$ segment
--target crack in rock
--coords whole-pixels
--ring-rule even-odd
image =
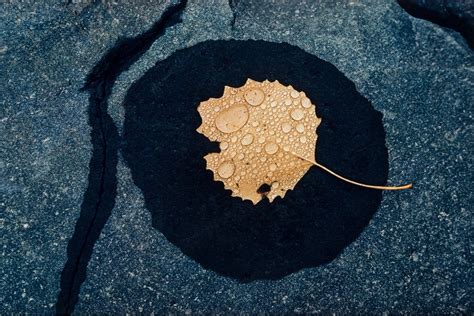
[[[232,29],[234,29],[236,21],[237,15],[237,8],[240,0],[228,0],[228,4],[232,12],[232,19],[230,24]]]
[[[118,155],[119,134],[111,116],[107,113],[108,101],[111,94],[113,85],[121,73],[125,71],[147,51],[155,40],[161,36],[168,28],[180,22],[180,17],[187,4],[187,0],[182,0],[167,9],[160,18],[150,29],[135,37],[118,40],[114,47],[109,50],[95,66],[89,74],[82,90],[89,92],[89,104],[88,115],[91,128],[91,140],[93,148],[92,156],[89,165],[88,185],[82,202],[80,216],[76,224],[73,235],[69,241],[67,251],[67,261],[61,274],[60,290],[56,305],[56,313],[61,314],[69,314],[73,312],[79,296],[80,287],[86,278],[87,266],[92,254],[94,246],[114,207],[117,187],[116,170]]]
[[[474,8],[471,2],[454,1],[450,2],[443,0],[428,1],[410,0],[397,0],[398,3],[406,12],[414,17],[426,20],[436,24],[440,26],[452,29],[460,33],[465,39],[471,49],[474,49]]]

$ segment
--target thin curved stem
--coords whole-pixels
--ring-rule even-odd
[[[412,184],[409,184],[401,186],[386,186],[370,185],[357,182],[346,178],[337,174],[331,170],[324,166],[316,162],[313,162],[314,165],[322,169],[332,175],[346,182],[359,186],[367,188],[382,190],[403,190],[412,188]]]
[[[382,186],[365,184],[354,181],[346,178],[338,174],[326,167],[322,165],[315,161],[312,161],[303,157],[297,156],[303,159],[320,168],[330,174],[346,182],[359,186],[372,189],[385,190],[403,190],[412,188],[414,186],[410,183],[405,185],[399,186]]]

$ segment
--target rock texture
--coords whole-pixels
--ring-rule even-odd
[[[474,1],[470,0],[454,1],[433,0],[429,1],[423,0],[398,0],[398,3],[410,14],[416,17],[428,20],[441,26],[448,27],[461,33],[469,44],[471,48],[474,48]]]
[[[117,165],[117,191],[112,212],[94,245],[75,311],[83,313],[156,312],[297,312],[380,313],[384,312],[441,313],[473,313],[470,249],[473,198],[471,190],[472,156],[473,53],[460,33],[411,16],[395,2],[373,0],[321,1],[207,1],[196,0],[188,2],[182,12],[183,21],[167,28],[140,57],[117,77],[108,100],[108,111],[121,137],[126,113],[121,105],[130,86],[157,62],[164,60],[176,51],[208,40],[253,39],[294,45],[332,64],[355,84],[355,88],[383,115],[390,179],[399,184],[408,179],[415,180],[415,189],[409,192],[383,194],[381,205],[362,234],[330,263],[296,272],[282,278],[244,283],[204,268],[169,241],[154,227],[141,190],[135,185],[129,168],[119,155]],[[2,104],[0,111],[1,158],[0,219],[2,258],[0,264],[1,312],[54,313],[60,290],[61,273],[66,263],[68,242],[74,233],[89,182],[89,164],[92,153],[88,113],[89,95],[81,90],[90,71],[121,37],[134,37],[147,31],[175,1],[115,3],[107,1],[38,4],[34,1],[11,1],[3,4],[1,24]],[[212,65],[208,73],[219,73],[219,65]]]
[[[80,91],[87,75],[105,52],[114,46],[118,38],[140,34],[150,28],[172,2],[164,1],[151,5],[121,5],[111,2],[40,3],[35,1],[10,1],[2,5],[0,58],[2,66],[2,105],[0,109],[1,159],[1,213],[0,218],[2,246],[2,262],[0,266],[1,309],[5,312],[53,312],[58,297],[61,273],[67,258],[66,250],[80,212],[88,182],[89,164],[92,149],[88,113],[88,94]]]

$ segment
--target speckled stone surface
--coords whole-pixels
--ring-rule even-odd
[[[407,192],[384,192],[381,206],[362,235],[331,263],[300,271],[275,281],[264,280],[242,283],[205,269],[182,253],[151,225],[151,217],[140,190],[133,183],[130,171],[121,157],[118,168],[118,191],[115,208],[95,246],[75,311],[81,313],[151,312],[314,312],[365,313],[398,312],[471,313],[474,307],[470,284],[474,282],[472,267],[472,154],[473,53],[458,33],[410,16],[394,1],[257,1],[199,1],[189,1],[183,13],[183,22],[169,28],[133,66],[119,77],[109,101],[109,111],[121,132],[124,118],[122,103],[128,88],[151,67],[177,50],[211,39],[253,39],[290,43],[334,65],[355,83],[357,89],[383,116],[389,159],[389,182],[397,183],[413,180],[416,188]],[[60,274],[65,262],[67,243],[73,232],[85,190],[91,149],[87,119],[87,95],[79,91],[88,72],[120,36],[134,36],[148,29],[170,3],[164,0],[140,5],[105,3],[66,4],[3,3],[0,54],[3,80],[0,114],[1,155],[0,236],[2,243],[0,270],[0,312],[53,313],[59,289]]]
[[[2,250],[0,262],[0,311],[5,312],[53,312],[59,289],[59,280],[66,258],[66,246],[72,234],[87,183],[88,167],[91,152],[90,129],[87,120],[88,94],[79,91],[87,74],[104,52],[113,46],[118,37],[137,35],[151,26],[170,2],[157,0],[153,5],[115,4],[111,1],[103,4],[89,1],[68,3],[57,1],[8,1],[1,4],[0,49],[1,76],[0,137],[0,237]]]
[[[471,48],[474,48],[474,1],[472,0],[449,1],[439,0],[398,0],[398,3],[410,14],[416,17],[430,21],[444,27],[447,27],[457,31],[466,39]]]

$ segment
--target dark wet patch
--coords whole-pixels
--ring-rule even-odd
[[[225,85],[242,86],[249,77],[256,80],[277,80],[304,92],[317,104],[317,114],[323,121],[318,129],[317,160],[340,174],[367,183],[386,184],[388,169],[387,152],[381,114],[374,110],[370,102],[358,93],[353,83],[332,65],[294,46],[260,41],[210,41],[176,52],[165,60],[159,62],[131,87],[124,102],[126,113],[124,125],[124,156],[131,170],[135,184],[143,191],[147,207],[152,215],[153,227],[161,231],[167,239],[205,268],[244,282],[260,279],[277,279],[304,268],[317,266],[331,261],[362,232],[380,205],[381,192],[351,186],[313,167],[284,199],[277,198],[271,205],[266,199],[256,205],[230,196],[230,191],[224,190],[223,183],[214,181],[202,157],[211,152],[219,151],[218,146],[194,130],[202,123],[196,108],[201,101],[221,96]]]

